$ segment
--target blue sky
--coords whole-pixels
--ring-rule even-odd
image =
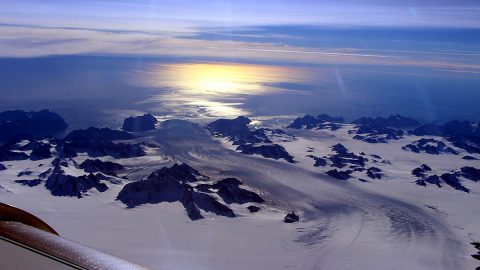
[[[90,0],[78,1],[54,0],[34,1],[0,0],[0,57],[27,57],[53,55],[88,54],[99,55],[133,55],[179,57],[192,59],[309,64],[336,64],[387,65],[428,68],[474,73],[480,73],[480,1],[413,0],[407,1],[368,0],[360,1],[343,0],[331,1],[305,0],[301,1],[230,1],[222,0],[206,1],[180,0],[158,1]]]
[[[167,26],[176,29],[204,26],[242,26],[300,24],[357,26],[368,25],[372,26],[447,27],[480,27],[479,15],[480,9],[479,0],[459,0],[455,1],[437,0],[409,0],[405,1],[371,0],[356,1],[348,0],[327,1],[311,0],[290,1],[286,0],[241,1],[219,0],[202,1],[188,0],[169,0],[165,1],[145,0],[130,1],[122,0],[86,0],[80,1],[58,0],[1,0],[1,12],[3,22],[16,23],[39,24],[51,26],[62,26],[147,30],[168,30]]]

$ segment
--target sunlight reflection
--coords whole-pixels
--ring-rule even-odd
[[[176,63],[168,64],[152,65],[140,75],[136,84],[165,90],[153,99],[168,105],[185,110],[185,114],[202,116],[229,116],[248,115],[249,113],[241,108],[244,99],[250,95],[262,95],[287,90],[272,86],[278,83],[299,83],[305,80],[306,72],[291,68],[275,66],[218,63]]]

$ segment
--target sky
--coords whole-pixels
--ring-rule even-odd
[[[366,0],[360,1],[344,0],[330,1],[308,0],[292,1],[284,0],[242,1],[220,0],[201,1],[189,0],[140,0],[136,1],[118,0],[86,0],[82,1],[62,0],[1,0],[2,20],[6,23],[30,24],[48,26],[60,26],[94,28],[107,28],[121,30],[153,30],[186,29],[201,26],[243,26],[296,24],[319,25],[370,26],[451,27],[461,27],[476,28],[480,27],[479,14],[480,5],[478,0],[459,0],[455,1],[437,0],[411,0],[403,1],[381,0]]]
[[[480,72],[480,1],[413,0],[403,1],[370,0],[358,1],[345,0],[331,1],[306,0],[300,1],[271,0],[257,1],[235,1],[221,0],[205,1],[183,0],[152,1],[98,0],[72,1],[66,0],[0,0],[0,57],[25,57],[80,54],[101,55],[131,55],[197,58],[205,60],[220,59],[229,61],[268,62],[314,64],[350,64],[412,66],[475,73]]]

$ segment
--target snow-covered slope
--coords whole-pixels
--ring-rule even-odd
[[[425,163],[438,175],[468,166],[479,167],[478,161],[461,159],[467,153],[446,142],[460,155],[416,153],[401,148],[423,137],[405,134],[400,138],[383,143],[375,144],[353,139],[352,124],[341,124],[338,129],[282,129],[289,134],[266,133],[273,144],[281,146],[294,158],[295,163],[267,158],[256,154],[248,155],[235,151],[237,147],[222,138],[215,138],[203,127],[186,121],[174,120],[162,123],[159,129],[143,132],[141,137],[132,141],[144,143],[144,156],[126,158],[100,157],[102,161],[113,161],[124,166],[115,178],[117,182],[103,181],[109,189],[101,192],[93,188],[84,193],[82,198],[54,196],[41,184],[32,187],[15,182],[15,180],[33,180],[46,169],[54,158],[39,160],[1,161],[8,168],[0,172],[0,197],[2,201],[13,204],[37,215],[54,227],[63,236],[154,269],[473,269],[479,263],[469,256],[477,251],[468,243],[480,240],[480,195],[480,183],[460,177],[460,182],[471,191],[466,193],[444,184],[441,189],[434,185],[419,186],[410,171]],[[170,167],[176,163],[186,163],[213,181],[234,177],[240,180],[246,189],[259,194],[265,200],[259,212],[251,213],[244,204],[232,203],[228,205],[236,215],[235,219],[202,211],[205,218],[193,221],[185,213],[185,208],[180,201],[143,204],[129,209],[116,197],[126,185],[143,179],[163,167]],[[363,171],[353,169],[349,180],[339,180],[326,175],[327,171],[333,169],[343,170],[349,167],[336,168],[329,158],[336,153],[331,148],[340,142],[349,152],[367,159]],[[289,210],[300,214],[300,222],[287,224],[282,221]],[[367,170],[370,166],[381,169],[381,179],[368,177]],[[326,166],[314,166],[315,160],[308,156],[327,157]],[[89,158],[84,152],[73,158],[78,165]],[[27,169],[31,171],[30,175],[16,176]],[[479,154],[468,154],[479,159]]]

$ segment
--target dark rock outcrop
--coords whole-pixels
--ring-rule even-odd
[[[336,152],[341,155],[347,155],[349,152],[347,148],[343,145],[339,143],[337,144],[336,144],[331,147],[332,151]]]
[[[389,164],[389,165],[391,164],[389,160],[386,160],[381,157],[381,156],[374,154],[369,155],[372,157],[372,162],[374,163]],[[362,153],[359,154],[362,155]],[[364,152],[363,155],[365,155]]]
[[[30,155],[30,159],[33,160],[38,160],[50,158],[52,157],[51,149],[51,145],[47,143],[40,143],[35,147],[34,147]]]
[[[24,170],[18,173],[17,176],[17,177],[28,176],[32,174],[33,172],[27,169],[25,170]]]
[[[61,153],[64,157],[75,157],[77,152],[86,152],[93,157],[107,156],[108,155],[117,158],[125,158],[143,156],[145,153],[140,144],[120,143],[122,142],[115,143],[112,141],[134,139],[135,137],[129,133],[124,131],[113,130],[108,128],[95,128],[91,127],[85,130],[77,130],[72,132],[65,138],[63,142],[57,145],[57,152]]]
[[[437,187],[442,187],[442,186],[440,182],[440,177],[437,175],[431,175],[427,177],[424,180],[426,183],[433,184],[437,185]]]
[[[357,130],[352,130],[348,133],[353,133],[357,134],[352,139],[364,141],[368,143],[386,143],[390,140],[397,140],[403,138],[404,132],[399,129],[395,129],[383,126],[363,125],[359,125]]]
[[[468,193],[469,191],[469,189],[463,186],[460,181],[457,174],[453,173],[445,173],[440,176],[440,177],[444,182],[452,187],[457,190],[463,191]]]
[[[472,242],[471,244],[477,251],[477,253],[473,255],[471,255],[474,259],[479,260],[480,260],[480,242]],[[479,270],[480,268],[480,267],[477,267],[476,270]]]
[[[5,142],[21,134],[23,134],[23,128],[17,123],[9,121],[1,122],[0,120],[0,130],[2,131],[0,137],[0,142]]]
[[[247,208],[250,212],[251,213],[255,213],[260,211],[261,209],[260,207],[253,205],[248,206]]]
[[[417,177],[417,180],[414,182],[418,185],[425,186],[428,184],[436,185],[439,188],[443,187],[442,186],[442,181],[450,185],[452,184],[454,180],[448,182],[450,182],[451,183],[447,183],[448,179],[446,181],[442,178],[446,178],[450,177],[446,174],[441,177],[437,176],[439,175],[432,174],[433,170],[428,165],[424,164],[422,164],[422,165],[412,170],[411,174]]]
[[[136,206],[149,203],[154,204],[164,202],[170,202],[181,201],[187,188],[181,180],[171,176],[161,176],[152,173],[146,179],[126,184],[116,198],[129,207],[132,208]]]
[[[272,142],[268,137],[266,134],[267,129],[256,129],[252,131],[246,136],[240,137],[236,137],[236,139],[234,139],[232,144],[235,145],[255,144],[260,143],[264,143],[271,144]]]
[[[119,200],[129,207],[134,207],[143,204],[150,203],[152,204],[164,202],[181,202],[185,208],[188,217],[192,220],[203,218],[200,210],[214,213],[218,215],[229,217],[236,217],[235,213],[226,205],[219,201],[216,197],[210,194],[215,193],[227,204],[236,203],[241,204],[251,202],[262,203],[263,199],[255,193],[244,189],[239,186],[242,184],[237,178],[227,178],[212,184],[208,183],[209,177],[202,175],[197,171],[186,164],[176,164],[169,168],[165,167],[152,173],[145,179],[125,185],[118,195],[116,200]],[[200,179],[204,183],[195,185]]]
[[[341,171],[341,170],[334,169],[326,172],[327,175],[334,178],[341,180],[347,180],[352,177],[351,176],[352,170]]]
[[[57,141],[53,138],[47,138],[43,140],[37,139],[29,135],[20,135],[13,138],[4,144],[0,148],[0,161],[15,160],[24,160],[29,158],[32,160],[38,160],[42,159],[51,158],[52,154],[50,150],[52,146],[51,147],[50,141]],[[31,151],[30,155],[24,152],[26,151]]]
[[[376,167],[371,167],[367,169],[367,176],[372,179],[381,179],[383,175],[382,170]]]
[[[29,158],[29,155],[23,152],[20,152],[15,150],[11,150],[10,147],[11,145],[6,144],[0,147],[0,161],[8,161],[25,160]]]
[[[50,168],[45,171],[39,174],[39,178],[42,179],[47,178],[52,172],[52,168]]]
[[[185,163],[180,164],[175,164],[169,168],[164,167],[154,172],[149,176],[157,178],[171,177],[179,180],[183,182],[196,182],[200,177],[202,180],[209,179],[208,177],[201,174],[196,170]]]
[[[234,212],[229,208],[210,195],[203,193],[197,193],[189,189],[184,193],[184,197],[181,201],[187,213],[187,216],[192,220],[197,220],[203,218],[201,214],[200,209],[209,212],[216,213],[214,214],[232,218],[236,216]]]
[[[373,179],[381,179],[383,175],[382,171],[376,167],[371,167],[367,169],[366,166],[369,161],[364,152],[359,155],[349,151],[344,145],[339,143],[331,147],[332,154],[322,157],[322,158],[311,155],[306,156],[315,160],[314,167],[329,167],[334,168],[324,172],[328,175],[334,178],[342,180],[346,180],[352,177],[351,174],[354,172],[364,172],[369,177]],[[377,164],[378,162],[387,163],[383,161],[378,161],[374,160]],[[378,155],[377,157],[381,159]]]
[[[264,201],[257,193],[240,188],[241,183],[238,179],[234,178],[227,178],[213,184],[212,187],[218,190],[217,193],[227,204],[235,203],[242,204],[252,202],[259,203],[263,203]]]
[[[456,121],[451,121],[443,125],[429,124],[424,125],[412,131],[413,134],[419,136],[432,135],[445,137],[455,146],[463,149],[470,153],[480,153],[480,124],[468,121],[458,121],[454,120]]]
[[[85,171],[89,173],[100,172],[107,175],[117,176],[117,172],[124,170],[124,167],[120,164],[112,162],[106,161],[102,161],[98,159],[88,159],[81,163],[79,167],[83,169]]]
[[[404,128],[418,126],[420,123],[414,119],[408,117],[404,117],[399,115],[395,115],[387,118],[379,117],[375,118],[365,117],[360,118],[352,122],[352,123],[357,125],[358,130],[353,130],[348,133],[357,134],[352,138],[363,141],[370,143],[386,143],[390,140],[397,140],[402,138],[404,133],[402,129]]]
[[[442,126],[436,124],[430,123],[431,124],[426,124],[421,126],[417,128],[412,131],[412,134],[419,136],[441,136],[445,135],[444,131]]]
[[[480,181],[480,169],[478,169],[473,167],[467,166],[466,167],[462,167],[460,170],[460,174],[465,178],[476,182],[479,181]]]
[[[453,144],[453,145],[457,147],[465,150],[470,153],[473,153],[480,154],[480,137],[471,137],[467,138],[457,137],[451,137],[447,139]]]
[[[251,130],[248,126],[251,120],[245,117],[241,116],[234,119],[220,119],[208,124],[206,128],[215,136],[220,136],[228,138],[233,143],[231,144],[239,146],[235,149],[242,153],[251,155],[256,154],[262,155],[263,157],[275,159],[284,159],[293,164],[293,157],[287,152],[283,146],[273,143],[266,134],[285,135],[284,131],[267,129],[263,128]]]
[[[306,156],[312,158],[315,162],[313,166],[316,167],[323,167],[327,165],[327,162],[325,158],[321,158],[313,155],[308,155]]]
[[[158,121],[157,120],[153,115],[149,114],[144,114],[143,116],[131,117],[126,118],[123,123],[122,129],[126,131],[135,132],[140,132],[144,131],[153,130],[155,129],[155,126]]]
[[[195,202],[193,198],[193,194],[191,191],[191,187],[185,187],[188,189],[185,193],[184,191],[183,197],[181,200],[181,202],[184,207],[188,217],[192,220],[198,220],[204,218],[201,213],[199,208]]]
[[[457,190],[469,193],[469,189],[462,185],[459,177],[463,177],[471,180],[476,181],[480,180],[480,171],[472,167],[464,167],[459,171],[455,171],[443,174],[439,176],[432,173],[432,168],[424,164],[412,170],[412,174],[418,178],[415,183],[422,186],[427,186],[427,184],[435,185],[440,188],[442,188],[442,182],[452,187]]]
[[[316,117],[309,115],[305,115],[305,116],[297,118],[288,126],[286,127],[290,128],[299,129],[303,128],[310,129],[317,127],[317,125],[319,122],[319,121]]]
[[[416,184],[420,186],[426,187],[426,183],[425,183],[424,179],[419,179],[415,181]]]
[[[55,167],[59,165],[63,166],[64,167],[68,167],[72,166],[75,168],[79,168],[79,167],[75,160],[71,159],[59,158],[54,158],[56,159],[52,160],[51,165]]]
[[[7,168],[4,164],[0,163],[0,171],[6,170]]]
[[[425,187],[428,185],[426,184],[431,184],[435,185],[440,188],[442,187],[440,177],[437,175],[430,175],[419,179],[414,182],[418,185],[420,185]]]
[[[428,165],[424,164],[422,164],[422,165],[412,170],[411,174],[417,177],[425,177],[427,172],[431,172],[432,170]]]
[[[430,138],[422,138],[422,139],[415,141],[410,144],[403,146],[402,149],[406,151],[411,151],[417,153],[424,152],[430,154],[438,155],[439,154],[452,154],[456,155],[459,153],[453,149],[454,148],[448,147],[444,142],[434,139]]]
[[[479,160],[475,157],[471,156],[466,155],[468,156],[463,156],[462,159],[467,160]]]
[[[247,125],[251,123],[251,121],[249,118],[241,116],[234,119],[220,119],[213,122],[207,125],[207,129],[215,135],[217,136],[228,137],[232,138],[232,140],[244,139],[250,136],[250,130]]]
[[[294,223],[299,222],[300,218],[295,212],[291,211],[292,212],[288,212],[284,218],[284,222],[287,223]]]
[[[277,144],[261,145],[258,146],[250,144],[245,144],[247,145],[241,145],[236,148],[236,150],[242,152],[242,153],[251,155],[256,154],[262,155],[263,157],[270,158],[278,160],[279,159],[283,159],[291,163],[294,163],[293,156],[292,156],[286,151],[284,147]]]
[[[388,118],[378,117],[374,118],[368,117],[363,117],[356,120],[352,122],[353,124],[362,125],[366,125],[380,127],[386,127],[403,128],[414,127],[420,125],[420,123],[416,120],[412,118],[408,117],[404,117],[399,115],[395,115],[393,116],[389,116]]]
[[[136,137],[125,131],[113,130],[109,128],[99,128],[92,127],[85,129],[72,131],[64,140],[73,142],[94,141],[105,141],[124,140],[128,140],[133,139]]]
[[[355,154],[349,151],[346,147],[339,143],[331,147],[332,151],[337,153],[327,158],[332,162],[332,167],[343,168],[347,166],[350,166],[351,168],[358,167],[364,167],[368,159],[364,157]]]
[[[97,189],[100,192],[104,192],[109,188],[103,183],[101,183],[97,176],[91,173],[89,175],[75,176],[70,175],[65,172],[65,167],[73,166],[65,160],[56,160],[52,173],[45,182],[45,187],[50,191],[52,195],[57,196],[65,196],[82,198],[87,191],[93,188]]]
[[[15,180],[16,183],[21,183],[19,184],[25,185],[30,187],[34,187],[37,186],[42,183],[42,180],[40,179],[35,179],[31,180]]]
[[[462,121],[455,120],[453,121],[448,122],[443,126],[443,130],[445,134],[455,137],[455,136],[462,137],[468,136],[475,137],[480,137],[480,127],[478,122]]]
[[[250,119],[242,116],[240,116],[234,119],[220,119],[213,122],[207,125],[207,129],[215,136],[219,136],[228,138],[229,140],[233,142],[233,145],[239,145],[261,143],[273,143],[266,134],[267,129],[259,129],[251,130],[248,126],[251,121]]]
[[[320,129],[326,129],[335,130],[339,129],[344,121],[343,117],[332,117],[326,114],[321,114],[316,117],[310,115],[306,115],[302,117],[296,118],[287,128],[299,129],[303,128],[307,129],[311,129],[315,128]]]
[[[42,110],[38,112],[27,112],[20,110],[13,111],[7,111],[0,113],[0,130],[2,131],[0,134],[0,141],[7,141],[19,135],[25,134],[32,136],[41,137],[49,135],[53,135],[64,130],[67,126],[67,125],[63,118],[57,114],[46,110]]]
[[[320,121],[326,122],[339,123],[344,123],[344,121],[345,121],[343,117],[333,117],[327,114],[321,114],[317,116],[317,119]]]
[[[68,143],[68,142],[63,145],[63,148],[58,148],[61,150],[65,157],[76,157],[78,152],[87,152],[90,157],[95,157],[110,156],[116,158],[129,158],[142,156],[147,155],[140,144],[119,143],[105,142],[94,142],[82,144],[74,143]]]
[[[206,193],[194,192],[189,193],[192,195],[193,203],[199,208],[205,211],[213,213],[217,215],[233,218],[234,217],[236,217],[235,213],[227,206],[218,201],[216,198]]]

